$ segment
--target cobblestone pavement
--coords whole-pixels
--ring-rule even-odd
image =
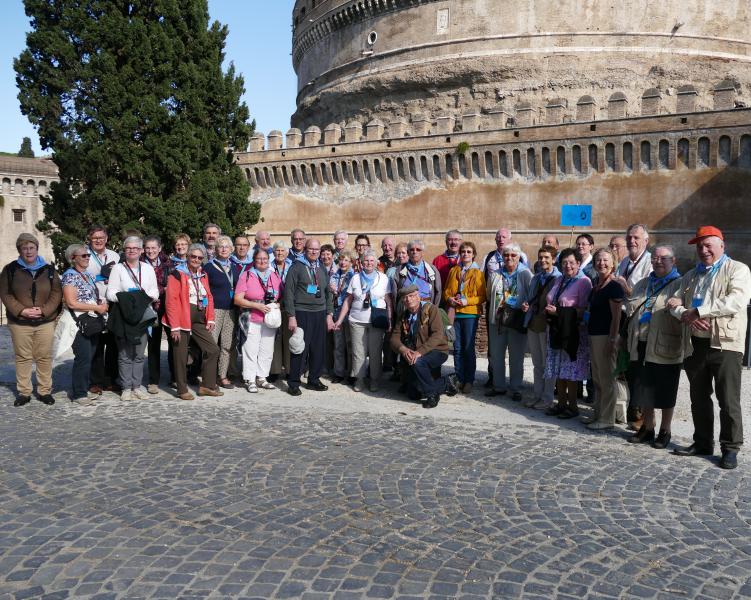
[[[52,408],[37,402],[13,409],[11,389],[0,386],[0,600],[27,598],[541,598],[751,598],[751,468],[744,461],[736,471],[722,471],[713,459],[688,459],[624,443],[625,432],[587,433],[578,424],[557,422],[514,409],[510,400],[484,405],[461,420],[452,415],[468,402],[452,399],[430,412],[414,404],[353,394],[339,385],[339,391],[293,399],[277,391],[252,396],[239,391],[217,400],[177,401],[164,394],[152,401],[124,403],[109,395],[91,408],[73,406],[60,395]]]

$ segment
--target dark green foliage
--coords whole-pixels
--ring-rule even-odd
[[[247,106],[240,100],[244,83],[231,64],[225,74],[221,67],[228,28],[215,22],[209,26],[207,0],[23,0],[33,29],[27,36],[27,47],[14,62],[21,110],[38,129],[42,148],[51,149],[62,179],[43,200],[46,219],[38,227],[51,234],[57,257],[68,243],[82,240],[89,224],[101,223],[108,227],[116,245],[123,230],[129,228],[170,237],[182,231],[198,239],[204,222],[217,222],[227,234],[245,231],[259,219],[259,205],[248,202],[249,188],[239,168],[233,162],[232,148],[244,149],[252,131]]]
[[[30,137],[24,137],[19,151],[17,154],[18,157],[33,158],[35,155],[32,148],[31,141]]]

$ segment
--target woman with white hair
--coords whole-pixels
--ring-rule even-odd
[[[282,310],[282,325],[277,329],[274,346],[274,350],[270,374],[267,379],[272,382],[277,380],[282,373],[289,374],[290,370],[290,359],[289,340],[291,336],[288,325],[289,317],[288,313],[284,309],[284,304],[280,301],[280,306]],[[289,249],[287,244],[282,241],[277,241],[272,245],[273,253],[273,261],[271,268],[281,281],[284,284],[292,261],[289,257]]]
[[[70,311],[77,324],[77,329],[72,345],[73,355],[71,401],[78,404],[89,405],[100,395],[95,392],[89,392],[92,366],[95,352],[101,333],[104,329],[105,316],[108,312],[108,305],[105,298],[101,296],[94,277],[88,271],[91,254],[90,249],[82,244],[70,244],[65,251],[65,257],[71,267],[62,274],[61,283],[65,308]]]
[[[522,252],[518,244],[512,242],[504,245],[502,252],[502,267],[492,274],[486,288],[489,307],[488,342],[493,370],[493,388],[486,392],[485,396],[505,395],[510,388],[513,401],[521,401],[526,340],[525,316],[522,305],[528,294],[532,273],[520,263]],[[510,377],[507,385],[506,370],[506,353],[508,349],[508,356]]]
[[[106,298],[112,304],[109,329],[115,335],[118,346],[118,365],[122,400],[126,401],[134,398],[144,400],[150,397],[148,393],[141,385],[143,376],[144,354],[146,346],[148,322],[140,319],[146,315],[148,307],[153,315],[151,322],[158,316],[150,305],[159,300],[159,291],[155,271],[151,264],[140,261],[143,248],[143,240],[136,236],[129,236],[124,240],[123,247],[125,257],[123,261],[113,266],[107,286]]]
[[[341,328],[345,318],[349,315],[349,321],[352,350],[352,365],[351,376],[355,378],[354,391],[362,391],[364,387],[364,379],[369,369],[370,376],[370,392],[378,392],[378,384],[382,374],[382,352],[385,333],[391,329],[391,319],[392,309],[388,278],[376,270],[377,258],[373,249],[366,249],[360,257],[361,271],[353,276],[347,289],[347,296],[344,301],[335,324],[336,329]],[[369,368],[365,364],[369,357]]]
[[[168,279],[166,298],[166,311],[162,323],[169,328],[174,344],[174,368],[178,399],[189,401],[194,399],[187,386],[187,371],[188,345],[192,338],[202,350],[201,379],[197,395],[217,397],[224,394],[216,385],[217,368],[219,349],[211,333],[215,326],[214,303],[207,277],[203,270],[202,265],[207,253],[203,245],[194,243],[188,249],[186,270],[173,270]]]
[[[229,236],[221,235],[216,240],[214,257],[205,265],[205,269],[214,302],[216,325],[212,332],[215,341],[220,349],[218,365],[218,384],[223,388],[231,390],[234,386],[227,377],[230,363],[230,355],[237,318],[237,314],[233,302],[235,289],[241,269],[231,262],[230,258],[234,249],[233,241]]]

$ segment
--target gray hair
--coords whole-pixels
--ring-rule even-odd
[[[422,240],[418,239],[413,239],[415,240],[410,240],[407,245],[407,249],[410,250],[414,248],[415,246],[419,246],[420,249],[424,250],[425,246]]]
[[[206,249],[203,244],[197,243],[193,243],[189,246],[187,254],[189,255],[194,251],[200,251],[205,260],[206,256]]]
[[[636,223],[628,226],[626,230],[626,235],[633,230],[638,228],[642,229],[645,235],[645,238],[648,239],[649,237],[649,232],[647,226],[643,224]]]
[[[516,253],[520,257],[522,252],[520,245],[515,242],[511,242],[504,245],[503,250],[503,254],[512,253]]]
[[[348,232],[343,230],[336,230],[333,235],[334,239],[335,238],[338,236],[343,234],[344,235],[349,236]]]
[[[84,244],[78,243],[74,243],[67,246],[64,252],[65,258],[68,263],[72,264],[73,260],[73,256],[80,250],[88,248]]]
[[[367,248],[363,253],[361,257],[363,259],[370,257],[377,259],[376,252],[371,248]]]
[[[674,258],[675,256],[674,246],[667,244],[661,244],[654,247],[653,254],[659,249],[661,249],[666,250],[669,254],[669,256]]]
[[[458,235],[463,241],[463,234],[457,229],[453,229],[448,231],[447,231],[445,235],[445,240],[448,240],[449,236],[453,234]]]
[[[228,236],[224,235],[220,235],[217,239],[216,242],[216,246],[217,248],[223,245],[229,246],[230,248],[234,248],[234,244],[232,239]]]
[[[157,235],[149,235],[144,238],[144,245],[147,243],[151,242],[155,242],[160,248],[162,247],[162,243],[161,238]]]
[[[285,242],[280,240],[275,242],[272,247],[273,250],[281,249],[288,250],[288,246]]]
[[[208,229],[211,228],[216,228],[221,236],[222,230],[220,226],[214,223],[207,223],[203,226],[203,230],[202,231],[204,235]]]
[[[142,238],[138,236],[129,236],[124,239],[123,243],[123,247],[124,247],[129,244],[133,244],[137,245],[142,248],[144,243]]]

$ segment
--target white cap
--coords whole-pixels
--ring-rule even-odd
[[[304,333],[302,327],[297,327],[296,329],[290,338],[289,343],[290,352],[293,354],[302,354],[305,348]]]

